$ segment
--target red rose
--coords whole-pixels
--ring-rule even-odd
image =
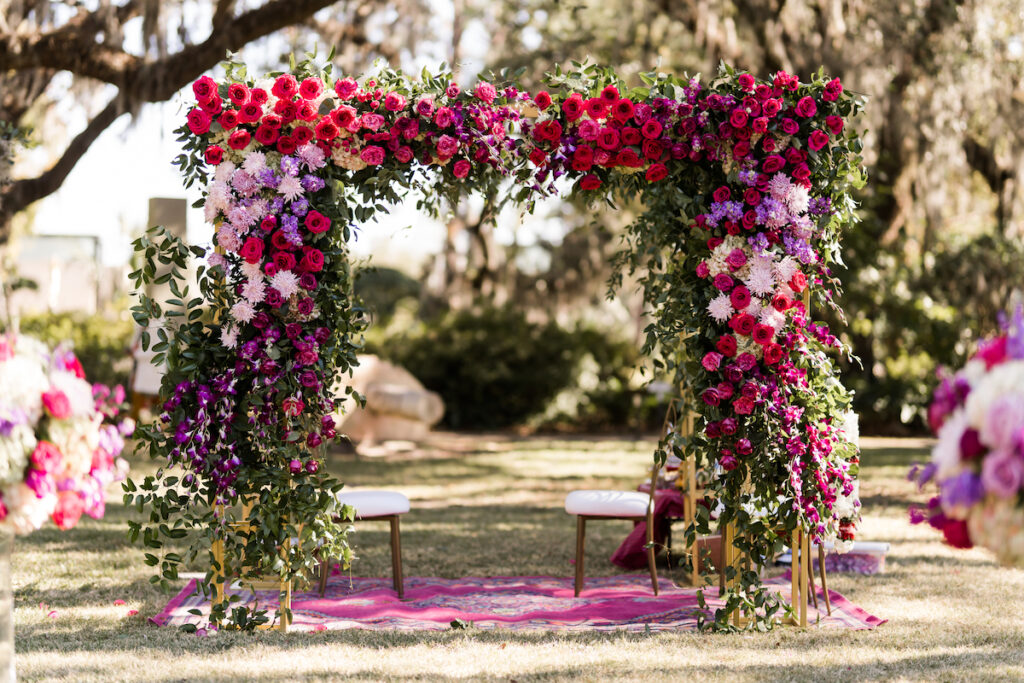
[[[204,102],[209,100],[217,95],[217,84],[210,76],[202,76],[193,83],[192,87],[194,95],[199,102]]]
[[[842,93],[843,89],[839,78],[835,78],[826,85],[822,98],[827,101],[836,101]]]
[[[612,151],[618,148],[620,144],[620,136],[618,130],[606,127],[602,129],[597,138],[597,143],[601,148]]]
[[[248,237],[239,252],[243,259],[249,263],[256,263],[260,261],[262,257],[264,249],[264,244],[263,240],[257,237]]]
[[[783,353],[782,347],[778,344],[773,343],[764,347],[764,359],[766,364],[771,365],[775,365],[782,359]]]
[[[301,98],[308,100],[316,99],[323,91],[323,82],[318,78],[310,77],[303,80],[299,86],[298,91]]]
[[[303,412],[305,405],[301,399],[297,397],[286,397],[282,403],[282,409],[285,415],[294,417],[299,415]]]
[[[624,148],[615,156],[615,162],[619,165],[631,168],[637,168],[641,166],[643,162],[635,151],[631,148]]]
[[[331,220],[316,210],[311,210],[306,215],[304,223],[308,230],[316,234],[324,233],[331,227]]]
[[[750,303],[751,295],[745,286],[741,285],[734,288],[730,294],[730,301],[735,309],[740,310],[744,309]]]
[[[755,342],[761,345],[765,345],[771,343],[775,333],[774,328],[767,325],[759,324],[754,326],[752,337]]]
[[[221,126],[226,130],[230,130],[234,128],[238,125],[238,116],[236,111],[232,110],[225,110],[220,116],[218,120]]]
[[[750,151],[750,144],[745,139],[734,146],[732,154],[734,159],[743,159],[749,155]]]
[[[762,112],[766,117],[771,118],[775,116],[781,109],[781,103],[777,100],[773,99],[769,99],[762,104]]]
[[[649,167],[645,175],[646,180],[650,182],[656,182],[665,178],[668,174],[667,167],[661,163],[655,163]]]
[[[725,186],[719,186],[713,193],[713,197],[714,201],[720,203],[729,200],[731,195],[731,191],[729,187]]]
[[[235,130],[230,136],[228,142],[229,147],[235,150],[242,150],[250,143],[251,139],[249,132],[242,130]]]
[[[839,116],[835,115],[830,115],[825,118],[826,125],[834,136],[838,136],[842,133],[844,125],[843,119]]]
[[[798,180],[803,180],[807,179],[810,175],[810,170],[806,163],[802,163],[792,170],[792,176]]]
[[[58,492],[56,506],[51,516],[55,524],[62,530],[67,530],[75,526],[80,519],[85,509],[85,505],[83,500],[79,494],[75,491],[70,490]]]
[[[631,100],[623,98],[616,101],[611,110],[614,119],[623,123],[629,120],[634,114],[635,108]]]
[[[584,109],[591,119],[598,120],[606,117],[608,106],[604,101],[599,98],[590,98],[585,102]]]
[[[798,164],[807,160],[807,152],[796,148],[791,148],[786,151],[786,161],[791,164]]]
[[[410,163],[414,157],[414,154],[411,148],[403,145],[396,150],[394,154],[395,158],[401,163]]]
[[[192,108],[187,115],[187,123],[191,132],[196,135],[201,135],[206,133],[210,130],[211,119],[209,114],[200,108]]]
[[[730,116],[730,124],[735,128],[742,128],[747,124],[748,118],[747,112],[742,109],[738,108],[733,110]]]
[[[753,76],[749,74],[740,74],[738,77],[738,83],[741,89],[748,92],[753,91],[755,83],[755,80]]]
[[[280,133],[278,128],[271,127],[264,124],[258,127],[255,134],[255,139],[262,145],[270,146],[274,144],[279,137]]]
[[[579,182],[579,187],[584,190],[591,190],[599,188],[601,186],[602,182],[598,176],[591,174],[583,176]]]
[[[767,174],[772,174],[782,169],[785,165],[785,160],[780,155],[772,155],[767,157],[762,164],[763,171]]]
[[[296,265],[296,258],[290,253],[286,251],[277,251],[272,258],[279,271],[288,270],[293,270]]]
[[[762,147],[764,151],[770,153],[774,151],[776,146],[775,140],[770,137],[765,137],[762,141]]]
[[[284,155],[289,155],[294,153],[297,148],[296,139],[292,136],[282,136],[277,141],[277,148],[280,153]]]
[[[324,264],[324,258],[323,254],[320,250],[310,247],[303,247],[303,255],[300,266],[305,272],[318,272],[322,271]],[[311,287],[302,286],[307,289],[311,289],[315,288],[315,278]]]
[[[315,127],[315,133],[317,138],[321,140],[328,141],[335,139],[339,134],[339,130],[330,117],[325,116]]]
[[[763,134],[767,131],[768,123],[768,119],[765,117],[759,117],[754,119],[751,125],[751,129],[753,133],[759,134]]]
[[[610,106],[618,101],[619,97],[619,92],[616,87],[612,85],[609,85],[602,89],[600,95],[600,99]]]
[[[241,108],[248,102],[250,95],[249,89],[244,83],[231,83],[228,88],[228,97],[235,106]]]
[[[312,129],[306,126],[296,126],[292,131],[291,136],[295,141],[296,146],[300,147],[309,142],[314,138],[314,133]]]
[[[534,148],[529,155],[529,159],[534,165],[539,166],[543,165],[547,158],[547,153],[539,148]]]
[[[360,153],[360,159],[369,165],[380,165],[385,160],[385,151],[383,147],[372,145],[363,149]]]
[[[799,100],[795,110],[798,116],[807,118],[812,117],[817,113],[817,107],[813,98],[809,96],[805,96]]]
[[[731,358],[736,355],[737,347],[737,342],[734,336],[727,334],[720,336],[716,343],[717,350],[724,356]]]
[[[356,94],[359,89],[357,82],[351,78],[345,78],[337,81],[335,85],[335,91],[339,98],[343,100],[349,100]]]
[[[306,121],[312,121],[317,118],[318,113],[315,107],[308,101],[301,101],[296,110],[296,118]]]
[[[643,138],[639,130],[633,127],[623,127],[620,132],[620,135],[623,145],[635,145],[640,144]]]
[[[471,165],[469,161],[465,159],[460,159],[453,164],[453,173],[456,178],[464,178],[468,175],[471,168]]]
[[[789,309],[792,304],[791,300],[783,294],[779,293],[772,298],[772,306],[778,311],[783,312]]]
[[[298,91],[297,79],[292,74],[284,74],[277,77],[271,89],[272,94],[284,100],[290,100]]]
[[[53,388],[42,394],[42,401],[45,409],[50,415],[56,419],[68,419],[71,415],[71,407],[70,402],[65,393],[58,389]]]
[[[756,324],[756,320],[753,315],[746,313],[733,315],[729,323],[734,332],[743,336],[750,336]]]
[[[582,96],[577,93],[572,93],[562,104],[562,110],[569,121],[577,121],[582,115],[584,107]]]
[[[312,315],[315,306],[312,298],[308,297],[303,297],[298,303],[298,312],[304,316]]]
[[[254,102],[250,101],[240,108],[238,116],[239,123],[253,123],[259,121],[263,114],[262,107]]]
[[[828,145],[829,139],[828,134],[820,130],[814,130],[811,134],[808,140],[808,147],[812,150],[817,151]]]
[[[212,145],[206,149],[204,155],[206,163],[213,165],[219,165],[223,160],[224,150],[220,147],[216,145]]]
[[[651,119],[644,123],[641,128],[641,133],[645,138],[654,139],[660,136],[663,131],[663,125],[658,121]]]
[[[200,103],[200,108],[212,118],[213,117],[221,113],[223,109],[223,101],[218,97],[203,103]]]
[[[533,101],[541,111],[546,110],[552,103],[552,99],[549,93],[545,91],[540,91],[534,96]]]
[[[662,157],[664,153],[664,148],[661,142],[657,140],[649,139],[644,141],[642,147],[642,153],[644,158],[656,161]]]
[[[794,119],[790,118],[784,118],[780,124],[782,131],[788,135],[796,135],[799,131],[799,125]]]
[[[732,405],[735,413],[739,415],[750,415],[753,411],[755,404],[750,398],[744,396],[734,401]]]

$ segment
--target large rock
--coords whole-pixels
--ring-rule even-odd
[[[346,385],[366,397],[366,407],[361,409],[353,398],[347,396],[340,412],[336,417],[341,426],[340,431],[354,441],[365,445],[386,441],[423,441],[432,426],[439,422],[444,413],[444,406],[440,396],[428,390],[407,370],[372,355],[362,355],[351,378],[346,378],[337,388],[338,395],[343,396]]]

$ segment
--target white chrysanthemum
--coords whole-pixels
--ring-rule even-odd
[[[204,221],[208,223],[213,223],[220,214],[219,209],[212,204],[208,202],[204,206]]]
[[[206,206],[212,206],[220,211],[226,211],[230,208],[231,202],[231,192],[229,187],[226,182],[220,181],[216,181],[210,185],[206,201]]]
[[[246,261],[241,265],[241,271],[244,277],[249,280],[257,279],[262,280],[263,278],[263,272],[260,263],[250,263]]]
[[[947,417],[937,434],[938,440],[932,451],[932,461],[937,467],[937,474],[940,480],[944,479],[956,474],[960,469],[960,441],[969,424],[966,412],[962,409],[957,409]]]
[[[260,277],[259,279],[251,279],[247,280],[242,289],[242,296],[251,304],[256,305],[264,300],[266,291],[266,285]]]
[[[262,152],[256,151],[252,151],[245,159],[242,164],[242,169],[247,173],[254,176],[267,167],[266,164],[266,157]]]
[[[710,301],[707,308],[709,314],[718,322],[724,322],[730,319],[734,311],[729,295],[721,294]]]
[[[68,397],[73,415],[81,417],[94,415],[95,403],[93,397],[91,385],[84,380],[67,371],[51,372],[50,379],[52,386],[63,392]]]
[[[766,296],[774,293],[775,283],[775,279],[772,272],[770,263],[767,267],[758,265],[750,267],[747,278],[743,281],[751,293],[757,296]]]
[[[221,344],[227,348],[232,349],[236,347],[238,342],[238,330],[234,326],[228,325],[224,325],[221,329]]]
[[[214,174],[214,179],[225,184],[231,179],[232,175],[237,168],[235,164],[228,160],[226,160],[219,164]]]
[[[269,213],[269,203],[266,199],[261,197],[254,200],[249,207],[249,213],[253,218],[255,222],[259,221]]]
[[[276,273],[270,280],[270,285],[279,292],[284,299],[288,299],[299,291],[299,278],[292,272],[287,270],[283,270]]]
[[[787,255],[775,265],[775,274],[780,282],[788,282],[799,269],[799,265],[795,259]]]
[[[240,301],[232,306],[231,311],[232,318],[242,323],[247,323],[252,320],[255,315],[255,312],[252,306],[246,301]]]
[[[8,516],[0,523],[0,527],[8,529],[19,535],[27,534],[43,526],[56,507],[57,498],[55,494],[51,494],[42,498],[38,498],[33,490],[25,485],[18,483],[4,488],[2,492],[5,506],[8,510]]]
[[[230,224],[222,224],[217,231],[217,242],[220,247],[230,252],[237,252],[241,247],[241,241],[235,229]]]
[[[278,186],[277,192],[287,200],[292,201],[302,196],[304,192],[299,178],[285,174]]]
[[[757,317],[764,308],[764,304],[762,300],[756,297],[752,297],[746,308],[745,307],[744,312],[755,317]]]
[[[987,373],[976,382],[966,400],[965,409],[970,425],[980,432],[985,429],[994,404],[1005,397],[1016,397],[1019,401],[1024,402],[1024,360],[1013,360],[1001,364],[996,368]]]
[[[801,185],[791,185],[786,196],[786,204],[792,214],[802,214],[807,211],[809,202],[809,194],[807,189]]]
[[[23,481],[24,471],[30,455],[37,443],[33,428],[26,424],[18,424],[12,428],[10,433],[6,436],[0,436],[0,483],[7,484]]]
[[[0,364],[0,405],[8,410],[17,409],[25,413],[30,424],[37,422],[42,414],[42,395],[49,387],[49,381],[44,370],[41,359],[33,354],[22,353],[21,346],[26,337],[18,337],[18,355]]]
[[[787,321],[785,314],[777,310],[773,306],[768,306],[763,308],[758,317],[759,323],[772,327],[776,332],[780,331]]]
[[[768,182],[767,188],[772,197],[781,201],[785,201],[790,191],[792,184],[788,176],[781,172],[777,172]]]

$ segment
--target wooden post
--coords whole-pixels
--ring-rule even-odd
[[[793,624],[803,628],[807,626],[808,595],[809,583],[808,573],[810,556],[809,536],[799,528],[792,532],[791,547],[792,551],[791,574],[792,605],[795,611]]]

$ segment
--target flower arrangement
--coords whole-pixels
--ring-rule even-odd
[[[278,75],[253,80],[241,64],[227,63],[223,81],[202,77],[192,86],[195,102],[179,132],[185,151],[177,159],[188,184],[200,182],[217,252],[188,248],[157,230],[135,243],[144,264],[132,277],[140,287],[155,277],[158,256],[180,270],[191,255],[206,258],[198,280],[202,296],[188,302],[187,319],[164,334],[154,347],[168,366],[160,424],[142,434],[155,456],[186,467],[186,476],[140,492],[129,482],[126,502],[162,510],[149,538],[174,517],[206,532],[200,543],[228,537],[228,518],[203,512],[191,503],[220,504],[258,496],[264,544],[239,543],[234,550],[247,564],[295,574],[310,566],[317,546],[345,542],[327,491],[341,485],[322,471],[322,446],[336,436],[334,381],[353,366],[362,319],[353,304],[346,244],[355,230],[414,188],[422,191],[421,207],[439,213],[441,201],[472,191],[527,204],[567,186],[593,200],[640,197],[646,210],[630,228],[630,244],[618,264],[644,270],[645,295],[655,317],[645,346],[693,397],[686,403],[701,416],[698,436],[672,444],[674,455],[696,451],[703,468],[720,472],[712,484],[725,506],[724,518],[764,545],[749,548],[751,557],[768,557],[778,530],[803,527],[817,540],[850,539],[856,518],[856,446],[841,424],[851,402],[828,353],[844,349],[834,334],[811,319],[810,302],[834,307],[831,265],[838,260],[840,230],[855,219],[849,190],[860,183],[858,138],[843,123],[861,106],[836,80],[819,73],[809,84],[781,71],[766,83],[726,67],[710,82],[644,73],[642,87],[629,88],[610,70],[587,64],[549,75],[546,89],[530,95],[504,73],[463,91],[449,76],[424,73],[419,82],[386,68],[370,79],[338,78],[307,60]],[[143,297],[134,314],[140,323],[161,317],[160,304]],[[267,518],[301,524],[306,535],[295,545],[283,521],[272,528]],[[173,576],[179,563],[171,557],[160,564],[164,576]],[[275,549],[287,546],[290,558],[282,565]],[[744,511],[772,510],[766,519]],[[179,306],[190,295],[175,290]]]
[[[1002,334],[981,344],[975,356],[959,371],[943,378],[936,390],[928,414],[929,422],[938,439],[929,464],[912,472],[912,477],[922,487],[930,481],[938,482],[939,494],[931,499],[926,510],[910,508],[913,523],[927,521],[942,532],[947,543],[957,548],[986,547],[1004,564],[1024,567],[1024,424],[1024,307],[1017,306],[1011,319],[1004,321]]]
[[[127,466],[120,456],[132,427],[131,420],[118,421],[118,405],[125,399],[120,386],[113,391],[102,385],[90,385],[85,379],[81,364],[72,352],[59,349],[52,351],[36,339],[22,335],[1,335],[0,340],[0,528],[19,534],[26,534],[42,526],[50,518],[61,530],[74,527],[84,513],[98,519],[105,512],[105,488],[114,480],[123,479]]]

